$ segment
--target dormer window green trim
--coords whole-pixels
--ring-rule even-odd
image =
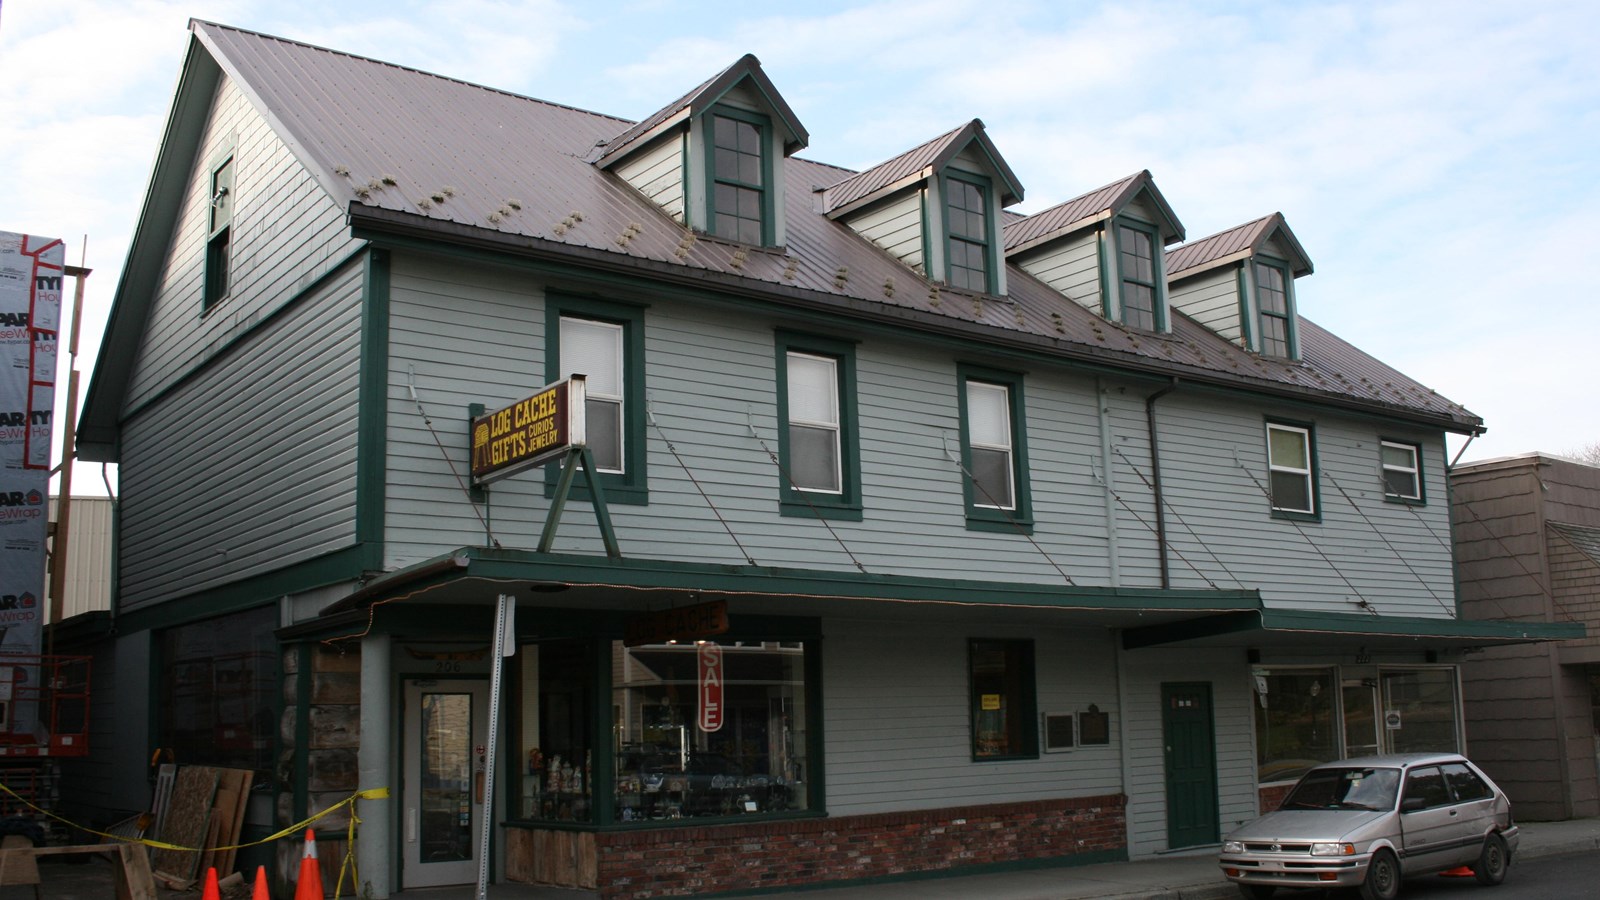
[[[998,294],[998,258],[996,252],[998,243],[991,203],[992,189],[989,179],[965,173],[945,172],[940,180],[942,203],[945,258],[945,279],[950,286],[958,289]]]
[[[1119,216],[1113,223],[1113,235],[1117,273],[1117,319],[1129,327],[1150,331],[1166,331],[1168,320],[1162,266],[1162,240],[1156,226],[1134,219]]]
[[[207,183],[207,238],[202,297],[202,311],[208,311],[228,297],[232,289],[231,266],[233,253],[232,214],[235,203],[234,182],[235,156],[231,140],[225,151],[211,167]]]
[[[1298,339],[1292,289],[1293,280],[1287,263],[1258,256],[1252,267],[1256,313],[1253,331],[1257,341],[1256,350],[1263,355],[1287,359],[1299,358]]]
[[[720,238],[760,246],[775,245],[775,200],[770,117],[726,106],[716,106],[702,118],[706,155],[706,231]]]

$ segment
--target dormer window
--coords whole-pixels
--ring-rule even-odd
[[[1153,231],[1127,223],[1117,225],[1117,241],[1120,282],[1121,322],[1131,327],[1147,330],[1156,330],[1159,326],[1159,292],[1156,242]]]
[[[979,292],[992,292],[991,265],[992,240],[986,187],[973,180],[949,175],[944,181],[946,197],[947,263],[947,281],[952,287]]]
[[[761,245],[769,242],[772,205],[770,168],[766,152],[766,117],[720,108],[707,117],[710,147],[710,213],[708,217],[711,232],[717,236],[745,243]]]
[[[1287,286],[1288,280],[1285,267],[1272,262],[1259,261],[1255,263],[1256,290],[1260,341],[1260,354],[1284,358],[1292,358],[1293,319],[1290,314]]]

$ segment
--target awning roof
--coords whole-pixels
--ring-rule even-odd
[[[1177,624],[1162,623],[1123,632],[1124,649],[1160,646],[1343,648],[1442,650],[1583,638],[1586,630],[1581,623],[1466,620],[1461,619],[1371,615],[1367,613],[1337,613],[1265,608],[1193,618]]]

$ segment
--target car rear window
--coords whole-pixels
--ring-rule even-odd
[[[1483,779],[1467,765],[1456,763],[1442,766],[1445,777],[1451,787],[1458,802],[1464,802],[1485,799],[1491,796],[1492,792]]]

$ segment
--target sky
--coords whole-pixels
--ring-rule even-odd
[[[748,52],[754,53],[812,137],[802,157],[857,169],[878,163],[977,116],[1027,191],[1015,212],[1032,213],[1147,168],[1194,240],[1279,210],[1316,268],[1295,284],[1300,313],[1484,418],[1489,431],[1470,442],[1452,435],[1449,454],[1470,461],[1533,451],[1570,453],[1600,441],[1599,260],[1587,229],[1600,205],[1600,5],[1590,0],[1532,2],[1086,2],[983,0],[895,0],[790,4],[614,0],[610,3],[374,0],[0,0],[0,230],[64,238],[69,263],[89,266],[78,366],[86,388],[186,50],[190,16],[264,32],[599,112],[641,119]],[[116,478],[96,464],[76,468],[74,493],[102,493]]]

